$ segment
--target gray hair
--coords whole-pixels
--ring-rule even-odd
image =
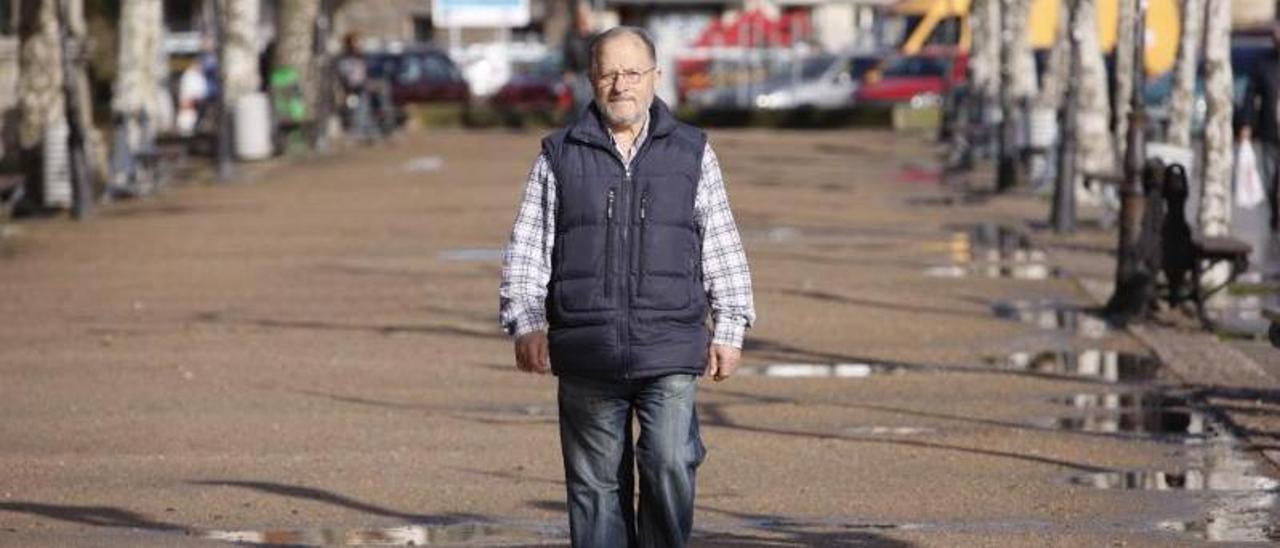
[[[608,41],[626,35],[635,36],[643,42],[651,59],[656,62],[656,50],[653,38],[647,30],[634,26],[616,26],[593,36],[588,45],[588,69],[594,72],[600,48]]]

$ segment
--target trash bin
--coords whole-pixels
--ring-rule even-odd
[[[243,160],[258,160],[271,157],[273,149],[271,139],[271,116],[268,95],[259,92],[245,95],[236,100],[234,108],[234,148],[237,158]]]

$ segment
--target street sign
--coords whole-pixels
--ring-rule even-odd
[[[432,0],[432,17],[433,25],[438,28],[463,27],[506,28],[527,26],[531,20],[529,0]]]

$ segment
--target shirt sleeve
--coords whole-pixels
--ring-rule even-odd
[[[535,331],[547,329],[545,301],[551,276],[551,260],[554,241],[556,183],[553,172],[545,155],[540,154],[531,169],[509,242],[503,256],[502,278],[499,289],[500,322],[505,332],[516,337]]]
[[[713,343],[741,348],[746,331],[755,323],[751,276],[744,248],[731,210],[725,185],[716,155],[708,142],[704,151],[699,182],[695,199],[695,215],[699,228],[702,246],[701,255],[705,290],[708,296],[714,324]]]

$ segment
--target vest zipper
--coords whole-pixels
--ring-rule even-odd
[[[641,224],[639,238],[638,248],[639,260],[637,290],[637,295],[641,293],[646,276],[645,273],[646,258],[645,249],[645,240],[647,232],[647,216],[646,211],[648,203],[648,191],[646,190],[641,194],[639,216]]]
[[[613,281],[612,274],[614,267],[614,254],[613,250],[614,246],[614,210],[615,206],[616,190],[611,188],[608,193],[606,212],[607,225],[606,238],[606,270],[604,278],[605,292],[605,297],[610,300],[613,295]]]

